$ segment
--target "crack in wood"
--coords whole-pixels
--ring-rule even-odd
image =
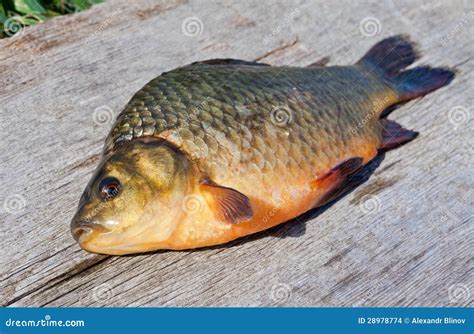
[[[352,246],[344,249],[339,253],[331,258],[323,264],[324,267],[329,266],[334,263],[337,262],[341,261],[343,257],[349,253],[353,248]]]
[[[290,48],[298,44],[299,43],[299,39],[297,37],[294,41],[288,44],[285,44],[270,51],[256,58],[255,57],[255,61],[259,61],[269,56],[280,52]]]
[[[63,273],[49,280],[42,285],[34,289],[28,291],[18,296],[7,302],[2,304],[3,307],[7,307],[28,296],[36,292],[41,293],[45,292],[66,281],[70,279],[75,276],[79,275],[84,272],[112,258],[112,256],[104,256],[100,255],[83,261],[70,270]],[[89,263],[93,260],[98,260],[91,264]]]

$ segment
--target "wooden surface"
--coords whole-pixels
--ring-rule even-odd
[[[178,0],[166,1],[109,1],[82,13],[56,18],[25,30],[17,37],[0,40],[1,183],[0,194],[1,272],[0,299],[3,306],[229,306],[462,306],[473,305],[473,148],[472,107],[474,6],[468,1],[409,1],[365,2],[289,1],[273,2],[259,1],[211,2]],[[118,114],[132,95],[148,81],[162,72],[197,60],[228,57],[262,61],[276,65],[308,65],[329,55],[329,65],[353,63],[375,43],[384,37],[399,33],[409,33],[418,43],[423,56],[418,63],[456,67],[458,74],[450,86],[401,107],[389,117],[422,134],[416,140],[377,159],[368,170],[369,179],[329,207],[268,231],[224,246],[195,251],[167,252],[121,257],[94,255],[81,250],[70,235],[69,224],[83,190],[97,164],[104,139],[111,126],[112,116]],[[200,20],[193,31],[192,16]]]

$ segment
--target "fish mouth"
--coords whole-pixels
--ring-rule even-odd
[[[100,241],[100,238],[96,238],[110,233],[112,231],[94,222],[77,220],[73,220],[71,223],[71,231],[72,235],[81,248],[91,253],[111,255],[121,255],[146,252],[150,250],[147,243],[135,245],[124,245],[120,242],[108,242]]]
[[[81,245],[92,239],[94,236],[110,231],[102,226],[93,222],[77,220],[73,220],[71,223],[71,232],[75,240]]]

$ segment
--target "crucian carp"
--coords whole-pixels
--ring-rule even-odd
[[[378,43],[354,65],[342,66],[275,67],[260,63],[229,59],[216,59],[194,63],[162,74],[148,83],[136,93],[117,118],[106,140],[101,161],[83,194],[71,225],[72,234],[82,248],[90,252],[119,255],[165,249],[182,250],[221,244],[280,224],[333,200],[341,193],[348,177],[370,161],[379,153],[411,141],[417,134],[386,118],[384,111],[397,104],[420,97],[448,84],[455,76],[450,69],[423,66],[405,69],[417,59],[413,45],[406,36],[393,36]]]

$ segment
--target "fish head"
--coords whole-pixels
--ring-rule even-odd
[[[90,252],[117,255],[142,252],[162,248],[175,230],[183,212],[181,204],[188,191],[189,163],[185,156],[175,148],[163,142],[146,142],[134,141],[125,143],[111,153],[104,157],[82,195],[77,212],[71,223],[71,232],[82,248]]]

